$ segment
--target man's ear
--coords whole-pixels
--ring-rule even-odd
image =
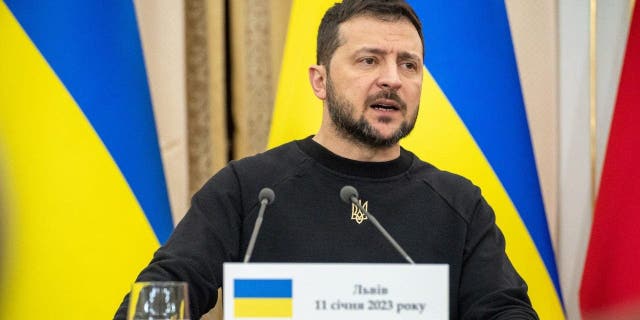
[[[326,67],[323,65],[313,65],[309,67],[309,78],[311,86],[315,95],[321,100],[325,100],[326,96]]]

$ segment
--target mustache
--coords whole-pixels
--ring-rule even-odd
[[[368,96],[364,104],[368,106],[374,104],[376,100],[383,99],[387,99],[392,100],[398,104],[401,110],[406,110],[406,102],[401,98],[399,96],[395,90],[383,90],[373,95]]]

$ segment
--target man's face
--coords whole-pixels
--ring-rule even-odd
[[[337,48],[331,59],[330,68],[327,72],[326,91],[326,101],[332,121],[340,134],[348,138],[372,147],[392,146],[410,132],[416,121],[420,97],[422,78],[422,43],[414,26],[406,18],[395,21],[383,21],[375,17],[359,16],[344,22],[340,27],[341,46]]]

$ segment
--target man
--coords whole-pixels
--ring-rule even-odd
[[[222,262],[240,261],[245,253],[258,210],[257,194],[262,187],[271,187],[279,197],[269,208],[252,256],[252,262],[404,262],[403,258],[367,220],[351,220],[351,206],[341,201],[339,191],[345,185],[354,185],[388,231],[417,263],[447,263],[450,268],[450,319],[538,319],[528,299],[526,285],[513,268],[504,251],[504,238],[495,224],[494,213],[482,197],[478,188],[462,177],[440,171],[399,146],[398,142],[411,131],[416,120],[421,89],[424,52],[421,25],[413,10],[404,1],[362,0],[346,0],[327,11],[319,28],[317,64],[309,68],[309,77],[314,94],[323,101],[323,117],[320,129],[315,136],[289,143],[259,155],[232,162],[218,173],[193,197],[192,206],[165,246],[158,250],[149,266],[138,276],[138,281],[169,280],[187,281],[190,287],[191,315],[196,319],[212,307],[222,280]],[[116,316],[125,316],[126,300]]]

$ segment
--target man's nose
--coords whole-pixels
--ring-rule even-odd
[[[394,63],[388,63],[381,67],[379,76],[378,81],[378,86],[384,89],[389,89],[396,90],[400,88],[402,84],[399,73],[399,67]]]

